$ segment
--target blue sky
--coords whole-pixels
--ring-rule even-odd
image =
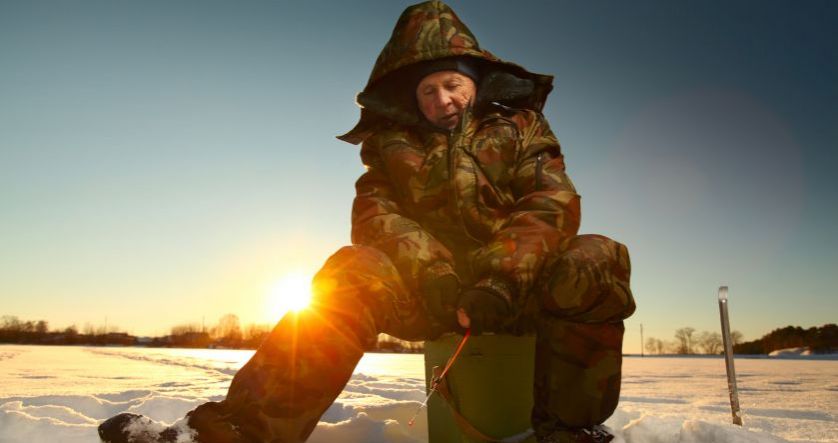
[[[138,334],[161,334],[177,323],[215,321],[227,311],[245,321],[271,322],[269,287],[290,272],[313,273],[334,250],[348,242],[353,182],[363,170],[356,148],[333,138],[353,126],[359,114],[354,100],[406,2],[123,2],[95,1],[35,2],[5,0],[0,7],[0,314],[48,320],[53,327],[109,323]],[[647,335],[669,340],[677,327],[718,330],[716,287],[729,284],[733,325],[750,340],[785,324],[812,326],[838,320],[836,297],[838,190],[838,84],[837,5],[829,2],[515,2],[449,2],[487,50],[557,80],[544,112],[563,145],[568,171],[583,198],[582,232],[606,234],[630,246],[638,311],[627,323],[626,352],[639,352],[639,324]]]

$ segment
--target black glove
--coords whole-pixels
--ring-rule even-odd
[[[431,280],[426,283],[423,290],[426,301],[427,307],[433,321],[449,329],[456,326],[457,322],[456,315],[457,302],[460,290],[458,278],[453,274],[447,274]]]
[[[459,297],[458,308],[462,308],[469,317],[472,334],[479,335],[484,332],[496,332],[511,315],[511,308],[509,303],[504,297],[492,290],[480,288],[472,288],[467,290]]]

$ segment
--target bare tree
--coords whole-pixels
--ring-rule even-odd
[[[715,355],[720,353],[722,348],[722,341],[721,334],[717,332],[711,332],[703,331],[697,335],[696,340],[697,344],[705,354],[711,354]]]
[[[693,336],[695,329],[691,327],[684,327],[676,330],[675,335],[678,345],[677,353],[682,354],[692,354],[693,352],[692,348],[693,344]]]
[[[78,334],[79,336],[78,330],[75,324],[69,326],[63,331],[64,335],[64,342],[67,344],[71,344],[75,343],[78,339]]]
[[[48,330],[48,324],[45,320],[41,320],[35,323],[35,332],[38,336],[42,337],[46,335],[49,331]]]
[[[739,344],[743,342],[744,337],[742,333],[740,331],[734,330],[733,330],[730,335],[731,339],[731,345],[734,346]]]
[[[177,325],[171,328],[170,343],[175,346],[188,347],[206,347],[211,343],[211,339],[207,333],[203,331],[201,325],[194,323],[185,324]]]
[[[35,323],[31,321],[27,321],[22,323],[21,324],[21,330],[23,334],[28,335],[34,333],[35,329]]]
[[[652,337],[647,339],[644,347],[649,354],[656,354],[660,355],[665,353],[665,349],[666,345],[662,340]]]
[[[21,329],[21,322],[17,316],[4,315],[0,321],[0,329],[16,332],[19,332]]]
[[[173,326],[170,331],[171,336],[183,335],[193,333],[198,333],[202,332],[201,326],[193,323],[184,324]]]
[[[645,350],[650,354],[655,354],[657,349],[656,339],[652,337],[648,337],[650,338],[647,338],[644,346]]]
[[[234,347],[240,344],[242,337],[240,322],[238,317],[234,314],[226,314],[220,318],[218,324],[214,330],[214,336],[226,346],[230,347]]]
[[[268,335],[271,330],[271,326],[267,324],[261,324],[251,323],[244,329],[243,340],[245,345],[250,348],[257,348]]]

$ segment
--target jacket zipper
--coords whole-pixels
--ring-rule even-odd
[[[453,212],[464,234],[472,241],[481,246],[483,243],[472,235],[469,231],[465,223],[465,220],[458,202],[456,179],[456,168],[455,155],[456,147],[453,143],[454,139],[454,130],[449,130],[448,135],[448,153],[449,181],[450,193],[449,197]],[[461,131],[459,135],[463,135]]]
[[[457,191],[455,179],[455,148],[453,144],[454,136],[454,130],[449,130],[447,139],[448,155],[449,189],[450,187],[449,195],[450,203],[452,207],[452,210],[462,224],[463,220],[458,206],[457,205]]]

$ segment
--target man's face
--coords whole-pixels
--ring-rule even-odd
[[[476,93],[476,85],[471,78],[456,71],[440,71],[425,76],[419,83],[416,89],[416,96],[419,107],[422,113],[429,122],[438,127],[449,130],[456,127],[463,111],[473,99]]]

